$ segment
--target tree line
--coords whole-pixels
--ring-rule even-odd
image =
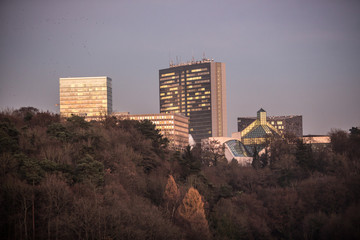
[[[330,131],[331,144],[323,146],[309,145],[292,136],[268,140],[269,150],[260,156],[254,155],[252,166],[242,167],[234,160],[228,163],[220,149],[195,147],[178,151],[167,148],[168,142],[150,121],[119,120],[108,116],[99,122],[86,122],[83,118],[75,116],[62,121],[57,114],[43,112],[31,107],[26,107],[16,110],[0,111],[0,234],[3,239],[230,239],[359,239],[360,200],[360,130],[354,127],[347,132],[340,130]]]

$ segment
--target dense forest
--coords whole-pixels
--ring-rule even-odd
[[[31,107],[0,112],[0,239],[223,239],[360,239],[360,130],[354,127],[348,132],[337,130],[330,131],[331,144],[327,146],[313,146],[304,144],[290,135],[280,139],[270,139],[267,143],[271,150],[260,156],[254,156],[253,165],[246,167],[239,166],[235,160],[229,163],[225,159],[221,149],[190,147],[181,152],[169,149],[167,139],[163,138],[150,121],[137,122],[128,120],[119,120],[109,117],[97,122],[86,122],[83,118],[74,116],[61,122],[58,115],[40,111]]]

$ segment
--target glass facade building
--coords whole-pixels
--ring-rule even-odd
[[[204,59],[200,61],[194,61],[187,63],[175,65],[171,64],[169,68],[159,70],[160,113],[182,113],[189,118],[189,132],[198,144],[202,139],[210,137],[226,136],[227,132],[226,97],[226,84],[225,63],[215,62],[212,60]]]
[[[297,137],[303,137],[302,116],[300,115],[292,115],[288,116],[270,116],[266,117],[266,120],[262,120],[267,122],[270,124],[282,134],[292,134],[296,136]],[[237,119],[238,125],[238,131],[241,132],[257,119],[255,118],[257,117],[240,117]]]
[[[65,78],[59,78],[60,92],[60,117],[70,117],[74,115],[85,117],[86,120],[97,120],[112,113],[112,91],[111,78],[105,76],[101,77],[87,77]]]

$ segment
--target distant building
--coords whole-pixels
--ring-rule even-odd
[[[303,143],[306,144],[310,144],[313,150],[319,150],[325,148],[329,146],[331,142],[330,136],[326,135],[307,135],[303,136]]]
[[[59,78],[60,94],[60,117],[70,117],[74,115],[85,117],[86,120],[97,120],[107,115],[110,115],[112,111],[112,91],[111,78],[105,76],[101,77],[85,77],[63,78]]]
[[[257,117],[238,118],[238,126],[239,132],[233,133],[231,138],[225,137],[208,138],[207,142],[215,140],[224,145],[225,149],[225,157],[229,162],[233,159],[237,160],[240,165],[246,166],[251,164],[255,154],[260,155],[266,152],[266,148],[273,137],[281,138],[285,132],[290,132],[302,138],[302,116],[267,117],[266,111],[261,108],[257,113]],[[207,144],[205,140],[203,144]]]
[[[238,165],[247,166],[251,165],[253,158],[252,153],[248,151],[244,144],[238,139],[237,138],[229,137],[211,137],[207,139],[203,139],[201,144],[202,144],[203,148],[205,145],[217,143],[218,147],[224,146],[224,155],[228,162],[230,162],[234,159],[240,164]]]
[[[306,144],[330,144],[331,140],[330,141],[330,136],[326,135],[306,135],[304,136],[303,137],[303,142]]]
[[[200,61],[194,61],[178,65],[170,64],[169,68],[159,70],[160,113],[182,113],[189,118],[189,132],[197,143],[200,143],[201,139],[205,139],[209,137],[227,136],[227,121],[226,98],[226,81],[225,64],[220,62],[215,62],[212,60],[204,59]]]
[[[252,157],[255,151],[258,153],[263,150],[269,137],[273,136],[276,137],[282,136],[278,129],[277,129],[267,121],[266,111],[261,108],[257,113],[257,117],[249,124],[238,133],[233,134],[234,136],[237,135],[240,140],[244,145]]]
[[[269,123],[282,134],[289,133],[289,134],[293,134],[297,137],[303,137],[302,116],[300,115],[292,115],[290,116],[270,116],[266,117],[266,121]],[[239,117],[238,120],[238,131],[240,132],[242,131],[257,119],[254,117]]]
[[[182,114],[174,113],[147,114],[129,114],[127,111],[122,113],[113,113],[113,116],[116,116],[117,118],[124,119],[140,121],[144,120],[148,120],[156,125],[156,129],[160,130],[160,133],[170,141],[170,147],[177,149],[182,149],[189,145],[189,129],[188,131],[189,123],[189,119]]]

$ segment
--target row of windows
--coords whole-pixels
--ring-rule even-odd
[[[191,88],[193,89],[188,89],[187,91],[188,93],[195,92],[199,92],[204,91],[207,89],[205,88],[201,88],[195,89],[197,88]],[[187,96],[189,96],[188,94]]]
[[[67,96],[65,97],[61,96],[60,99],[60,103],[64,101],[75,101],[92,100],[107,100],[111,101],[112,99],[110,98],[105,97],[107,96],[77,96],[79,97],[73,96]]]
[[[179,79],[179,76],[174,76],[170,77],[160,78],[160,82],[164,81],[169,80]]]
[[[97,107],[86,105],[79,105],[73,106],[75,105],[69,106],[64,105],[60,106],[60,112],[64,111],[65,112],[82,112],[84,110],[88,111],[95,112],[108,109],[106,104],[102,105],[101,107],[101,105],[95,106]]]
[[[66,97],[70,96],[74,97],[81,96],[100,96],[111,97],[111,95],[108,95],[106,91],[102,91],[104,92],[72,92],[60,93],[60,97]]]
[[[187,86],[188,90],[190,88],[197,88],[202,86],[199,84],[197,85],[189,85]]]
[[[175,107],[168,107],[163,109],[166,109],[166,111],[175,110],[180,108],[177,106],[173,106]]]
[[[281,121],[277,121],[276,124],[278,125],[282,125],[284,123]],[[275,125],[275,122],[273,121],[270,122],[272,123],[270,124]]]
[[[65,107],[65,106],[69,107],[81,104],[96,105],[107,103],[109,102],[106,100],[100,100],[96,101],[92,100],[94,101],[64,101],[60,102],[61,106]]]
[[[161,100],[166,99],[170,99],[174,97],[172,96],[165,96],[160,98]]]
[[[112,98],[108,98],[105,96],[84,96],[74,97],[76,96],[62,97],[61,95],[60,100],[60,105],[63,102],[68,102],[79,101],[83,102],[84,101],[92,101],[107,100],[111,102],[112,100]]]
[[[148,119],[146,120],[163,119],[174,119],[174,116],[173,115],[167,116],[163,116],[159,115],[161,116],[132,116],[131,115],[130,120],[143,120]]]
[[[195,92],[195,96],[200,95],[206,94],[205,95],[211,94],[210,93],[210,91],[207,91],[203,93],[201,92]],[[188,96],[189,96],[189,95],[188,94]]]
[[[197,77],[193,77],[187,78],[187,81],[198,80],[203,78],[200,76],[195,76]]]
[[[175,75],[175,72],[173,72],[169,73],[161,74],[161,77],[171,76]]]
[[[60,89],[61,87],[65,88],[65,87],[69,88],[80,87],[82,88],[95,87],[109,86],[112,84],[108,84],[104,82],[99,82],[83,83],[68,83],[60,82]]]
[[[203,75],[207,75],[211,73],[207,71],[208,72],[203,72],[196,74],[200,76]]]
[[[169,80],[171,81],[166,81],[161,84],[171,84],[177,82],[174,80]]]
[[[70,117],[74,115],[85,117],[98,117],[106,115],[106,114],[90,113],[62,113],[61,116],[64,117]]]
[[[188,101],[186,102],[187,104],[202,103],[209,103],[210,101],[209,100],[211,99],[204,99],[199,101],[198,99],[197,101],[195,100]],[[182,102],[182,104],[185,104],[185,102]]]
[[[94,79],[87,81],[68,81],[60,80],[59,85],[61,87],[84,87],[101,86],[111,86],[111,81],[97,80],[92,80]]]
[[[207,68],[200,68],[198,69],[192,69],[191,72],[197,72],[206,71],[209,69]]]
[[[208,83],[211,81],[209,80],[203,80],[199,81],[195,81],[194,83],[196,84],[203,83]]]
[[[75,92],[92,91],[105,91],[109,89],[105,86],[101,87],[101,86],[98,87],[85,88],[79,87],[75,87],[67,88],[61,87],[60,89],[60,93],[63,92]],[[109,90],[111,90],[110,88]]]
[[[197,76],[200,77],[199,80],[201,77],[201,76],[205,75],[209,75],[209,72],[200,72],[202,73],[198,73],[186,74],[187,80],[193,80],[192,76],[193,77]],[[182,78],[181,80],[183,80]]]
[[[168,85],[162,85],[161,84],[160,89],[163,88],[176,87],[179,85],[177,84],[172,84]]]
[[[190,97],[186,98],[189,100],[197,99],[201,99],[210,98],[210,96],[208,95],[204,96],[202,96]]]
[[[160,133],[164,136],[168,138],[170,137],[172,138],[183,139],[187,138],[188,140],[188,135],[189,133],[188,128],[184,129],[182,130],[184,131],[180,131],[176,129],[168,128],[169,129],[160,128],[156,127],[156,129],[160,130]],[[169,136],[169,135],[173,135],[174,136]]]

